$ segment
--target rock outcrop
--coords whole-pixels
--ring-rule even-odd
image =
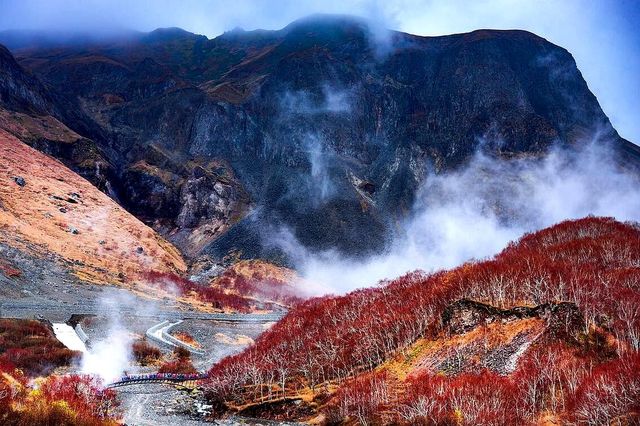
[[[448,306],[443,313],[442,322],[446,331],[452,334],[463,334],[479,326],[486,325],[496,322],[503,323],[530,318],[544,319],[548,335],[557,338],[574,338],[580,332],[584,330],[584,319],[577,306],[571,302],[546,303],[534,307],[518,306],[508,309],[502,309],[486,304],[467,299],[463,299]]]

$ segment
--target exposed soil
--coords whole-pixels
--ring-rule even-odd
[[[100,283],[116,283],[129,286],[133,283],[138,273],[147,270],[170,271],[184,271],[187,267],[178,251],[154,231],[127,212],[106,195],[56,160],[24,144],[0,129],[0,242],[22,249],[34,255],[58,257],[66,262],[76,274],[87,280]]]

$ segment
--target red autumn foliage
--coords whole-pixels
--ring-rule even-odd
[[[414,424],[501,425],[513,425],[526,423],[519,408],[520,400],[520,389],[517,383],[510,379],[485,370],[477,374],[471,374],[467,373],[452,377],[424,374],[408,380],[406,393],[401,400],[397,411],[398,421],[407,424]]]
[[[181,347],[175,347],[173,354],[173,359],[165,362],[159,367],[158,373],[187,374],[199,373],[194,367],[191,360],[191,356],[190,352],[186,349]]]
[[[349,419],[355,420],[360,424],[382,424],[388,421],[383,414],[395,396],[393,387],[389,382],[386,372],[373,372],[361,375],[347,382],[337,393],[325,411],[327,419],[331,424],[336,424]]]
[[[17,371],[3,371],[4,375],[0,376],[0,397],[0,423],[9,426],[67,425],[72,426],[99,426],[116,425],[118,416],[117,409],[119,405],[114,391],[102,388],[102,384],[92,377],[86,376],[50,376],[38,384],[36,389],[29,389],[27,380]],[[9,375],[12,379],[8,380]]]
[[[293,288],[286,282],[273,278],[264,276],[258,272],[254,272],[250,278],[238,273],[232,268],[227,268],[217,280],[217,284],[220,288],[231,289],[237,294],[248,295],[264,300],[270,300],[278,302],[288,306],[292,306],[301,301],[302,299],[294,293]]]
[[[33,376],[44,374],[59,366],[69,365],[73,359],[79,356],[78,352],[71,351],[55,338],[53,332],[43,324],[34,320],[0,319],[0,364],[7,364],[22,370],[27,374]]]
[[[372,288],[355,291],[345,296],[317,298],[299,304],[243,353],[224,359],[210,370],[207,395],[213,403],[239,404],[257,400],[273,400],[328,382],[341,383],[379,365],[421,337],[432,337],[441,332],[443,308],[459,299],[466,298],[502,307],[566,301],[575,303],[583,314],[585,322],[584,339],[594,341],[568,354],[557,350],[558,359],[539,360],[538,365],[568,365],[569,361],[560,362],[563,357],[587,365],[604,361],[615,355],[638,352],[640,340],[640,230],[634,225],[620,223],[610,218],[590,218],[568,221],[526,236],[509,246],[492,260],[466,264],[452,270],[429,274],[415,272]],[[582,378],[581,365],[574,366],[573,377],[555,376],[535,376],[545,389],[521,399],[533,398],[531,411],[521,407],[513,416],[531,419],[543,409],[564,410],[567,400]],[[462,381],[448,384],[478,400],[476,414],[462,413],[469,419],[490,418],[490,412],[479,401],[492,396],[480,385],[489,373],[482,373],[479,379],[464,375]],[[615,336],[613,343],[602,339],[597,330],[605,330]],[[451,405],[445,398],[445,412],[450,412]],[[506,389],[510,389],[507,382],[499,382]],[[533,369],[529,369],[528,375],[534,377]],[[503,417],[493,418],[498,424]],[[506,399],[510,394],[506,391],[502,394]]]
[[[4,259],[0,259],[0,273],[4,274],[6,277],[11,278],[16,278],[21,276],[22,272],[17,268]]]
[[[145,340],[143,340],[134,342],[132,346],[132,350],[134,357],[139,364],[144,365],[142,366],[152,364],[158,361],[162,356],[162,352],[157,348],[151,345]]]
[[[91,376],[83,375],[75,375],[73,376],[50,376],[40,387],[40,391],[45,401],[50,405],[58,401],[65,401],[74,412],[73,421],[79,424],[96,424],[96,422],[112,422],[114,410],[118,407],[116,397],[116,393],[110,389],[104,389],[101,382]]]
[[[177,291],[179,296],[192,294],[198,299],[206,303],[210,303],[217,309],[223,309],[227,308],[246,313],[249,309],[249,301],[242,297],[236,295],[224,293],[222,290],[198,284],[172,273],[149,271],[142,276],[145,280],[163,290],[171,292]]]
[[[571,420],[579,424],[613,424],[613,419],[621,419],[620,424],[635,424],[640,421],[640,353],[635,352],[595,367],[591,373],[584,378],[569,399],[568,408]],[[623,421],[626,416],[633,416],[627,421]]]
[[[199,373],[194,367],[190,359],[180,358],[174,360],[168,361],[162,364],[157,373],[187,374]]]

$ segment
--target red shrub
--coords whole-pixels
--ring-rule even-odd
[[[155,347],[148,344],[146,340],[133,342],[132,349],[134,357],[139,364],[143,365],[147,365],[152,364],[158,361],[162,356],[162,352]]]
[[[271,277],[265,277],[258,272],[254,272],[250,277],[237,273],[235,269],[232,267],[225,270],[216,280],[217,286],[226,290],[231,290],[237,294],[244,295],[264,300],[275,301],[289,306],[293,306],[304,299],[295,294],[295,290],[287,282]]]
[[[101,384],[93,378],[88,376],[51,376],[37,385],[37,389],[28,389],[26,380],[23,380],[20,374],[14,371],[10,375],[20,383],[16,389],[15,384],[5,380],[5,376],[0,376],[0,385],[5,384],[14,387],[9,395],[10,403],[5,400],[0,400],[0,422],[4,425],[13,425],[18,426],[33,425],[105,426],[109,425],[116,426],[119,415],[117,409],[119,405],[114,391],[103,389]]]
[[[69,365],[73,359],[79,356],[78,352],[71,351],[55,338],[53,332],[40,322],[31,320],[1,319],[0,324],[0,363],[10,364],[33,376],[44,374],[59,366]]]
[[[518,407],[520,395],[518,384],[506,377],[501,376],[489,371],[483,371],[478,374],[463,374],[453,377],[438,375],[421,374],[408,380],[406,392],[399,404],[397,409],[398,421],[409,424],[507,425],[522,424],[526,422]]]
[[[41,396],[50,404],[59,401],[65,401],[71,408],[75,414],[74,419],[77,424],[95,424],[96,420],[110,421],[114,420],[113,416],[118,405],[115,392],[110,389],[104,389],[101,382],[91,376],[50,376],[40,387]]]
[[[158,372],[161,373],[188,374],[197,373],[197,371],[194,367],[192,363],[190,353],[187,349],[180,347],[176,347],[173,353],[174,359],[166,362],[162,364]]]
[[[220,290],[211,287],[200,285],[171,273],[165,273],[150,271],[143,275],[144,279],[150,283],[166,291],[172,292],[177,290],[180,296],[185,295],[192,294],[198,299],[204,302],[212,304],[215,308],[219,309],[230,308],[238,311],[245,312],[249,310],[249,301],[239,296],[231,294],[227,294]]]
[[[358,421],[359,424],[380,424],[387,423],[389,419],[386,419],[383,414],[395,397],[393,390],[393,386],[389,383],[386,372],[378,372],[376,373],[367,373],[347,382],[343,387],[339,389],[332,401],[325,410],[325,412],[330,423],[338,423],[343,422],[349,419]]]
[[[618,338],[619,351],[637,350],[640,327],[639,293],[640,267],[640,229],[606,218],[588,218],[576,221],[568,221],[524,237],[519,242],[511,244],[493,260],[466,264],[452,270],[428,275],[417,271],[373,288],[355,291],[345,296],[313,299],[299,304],[243,353],[227,358],[211,368],[207,394],[214,401],[241,401],[256,398],[276,398],[330,381],[340,382],[377,366],[420,337],[434,336],[441,331],[441,314],[448,304],[465,297],[497,306],[532,305],[548,302],[567,301],[575,303],[585,316],[584,336],[574,336],[576,345],[580,338],[594,340],[582,355],[584,365],[611,357],[609,344],[590,332],[596,326],[611,330]],[[458,393],[468,393],[475,406],[462,406],[463,420],[491,418],[498,423],[512,420],[501,409],[491,410],[499,403],[514,406],[508,396],[509,383],[492,376],[504,391],[497,400],[482,385],[488,372],[477,378],[464,376],[461,382],[447,382]],[[580,380],[580,368],[572,364],[574,377],[536,375],[531,377],[544,381],[531,396],[522,396],[522,401],[531,400],[530,410],[519,406],[514,416],[532,418],[542,409],[561,410]],[[539,365],[563,365],[566,352],[553,350],[548,355],[557,355],[559,359],[538,359]],[[452,393],[441,405],[451,414],[455,398]],[[571,360],[581,359],[573,354]]]
[[[613,424],[614,419],[630,415],[635,416],[634,421],[640,421],[640,353],[636,352],[601,365],[594,368],[590,375],[584,378],[569,401],[568,413],[570,418],[580,424]],[[627,422],[621,424],[636,424],[631,421]]]
[[[198,373],[194,367],[190,359],[180,358],[179,359],[168,361],[162,364],[158,371],[160,373],[186,374]]]

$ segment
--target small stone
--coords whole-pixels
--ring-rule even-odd
[[[62,213],[66,213],[68,211],[63,207],[58,209],[60,210],[59,211]]]
[[[26,184],[26,182],[24,178],[20,176],[14,176],[13,179],[15,183],[21,187],[24,187]]]
[[[75,199],[79,199],[80,197],[81,196],[77,193],[74,192],[70,193],[70,196]]]
[[[107,244],[106,243],[106,241],[104,240],[100,240],[97,242],[101,245]]]
[[[139,254],[142,254],[144,251],[143,247],[140,247],[140,246],[136,248],[136,252]]]
[[[79,234],[79,230],[77,228],[73,227],[69,227],[69,232],[75,235]]]

